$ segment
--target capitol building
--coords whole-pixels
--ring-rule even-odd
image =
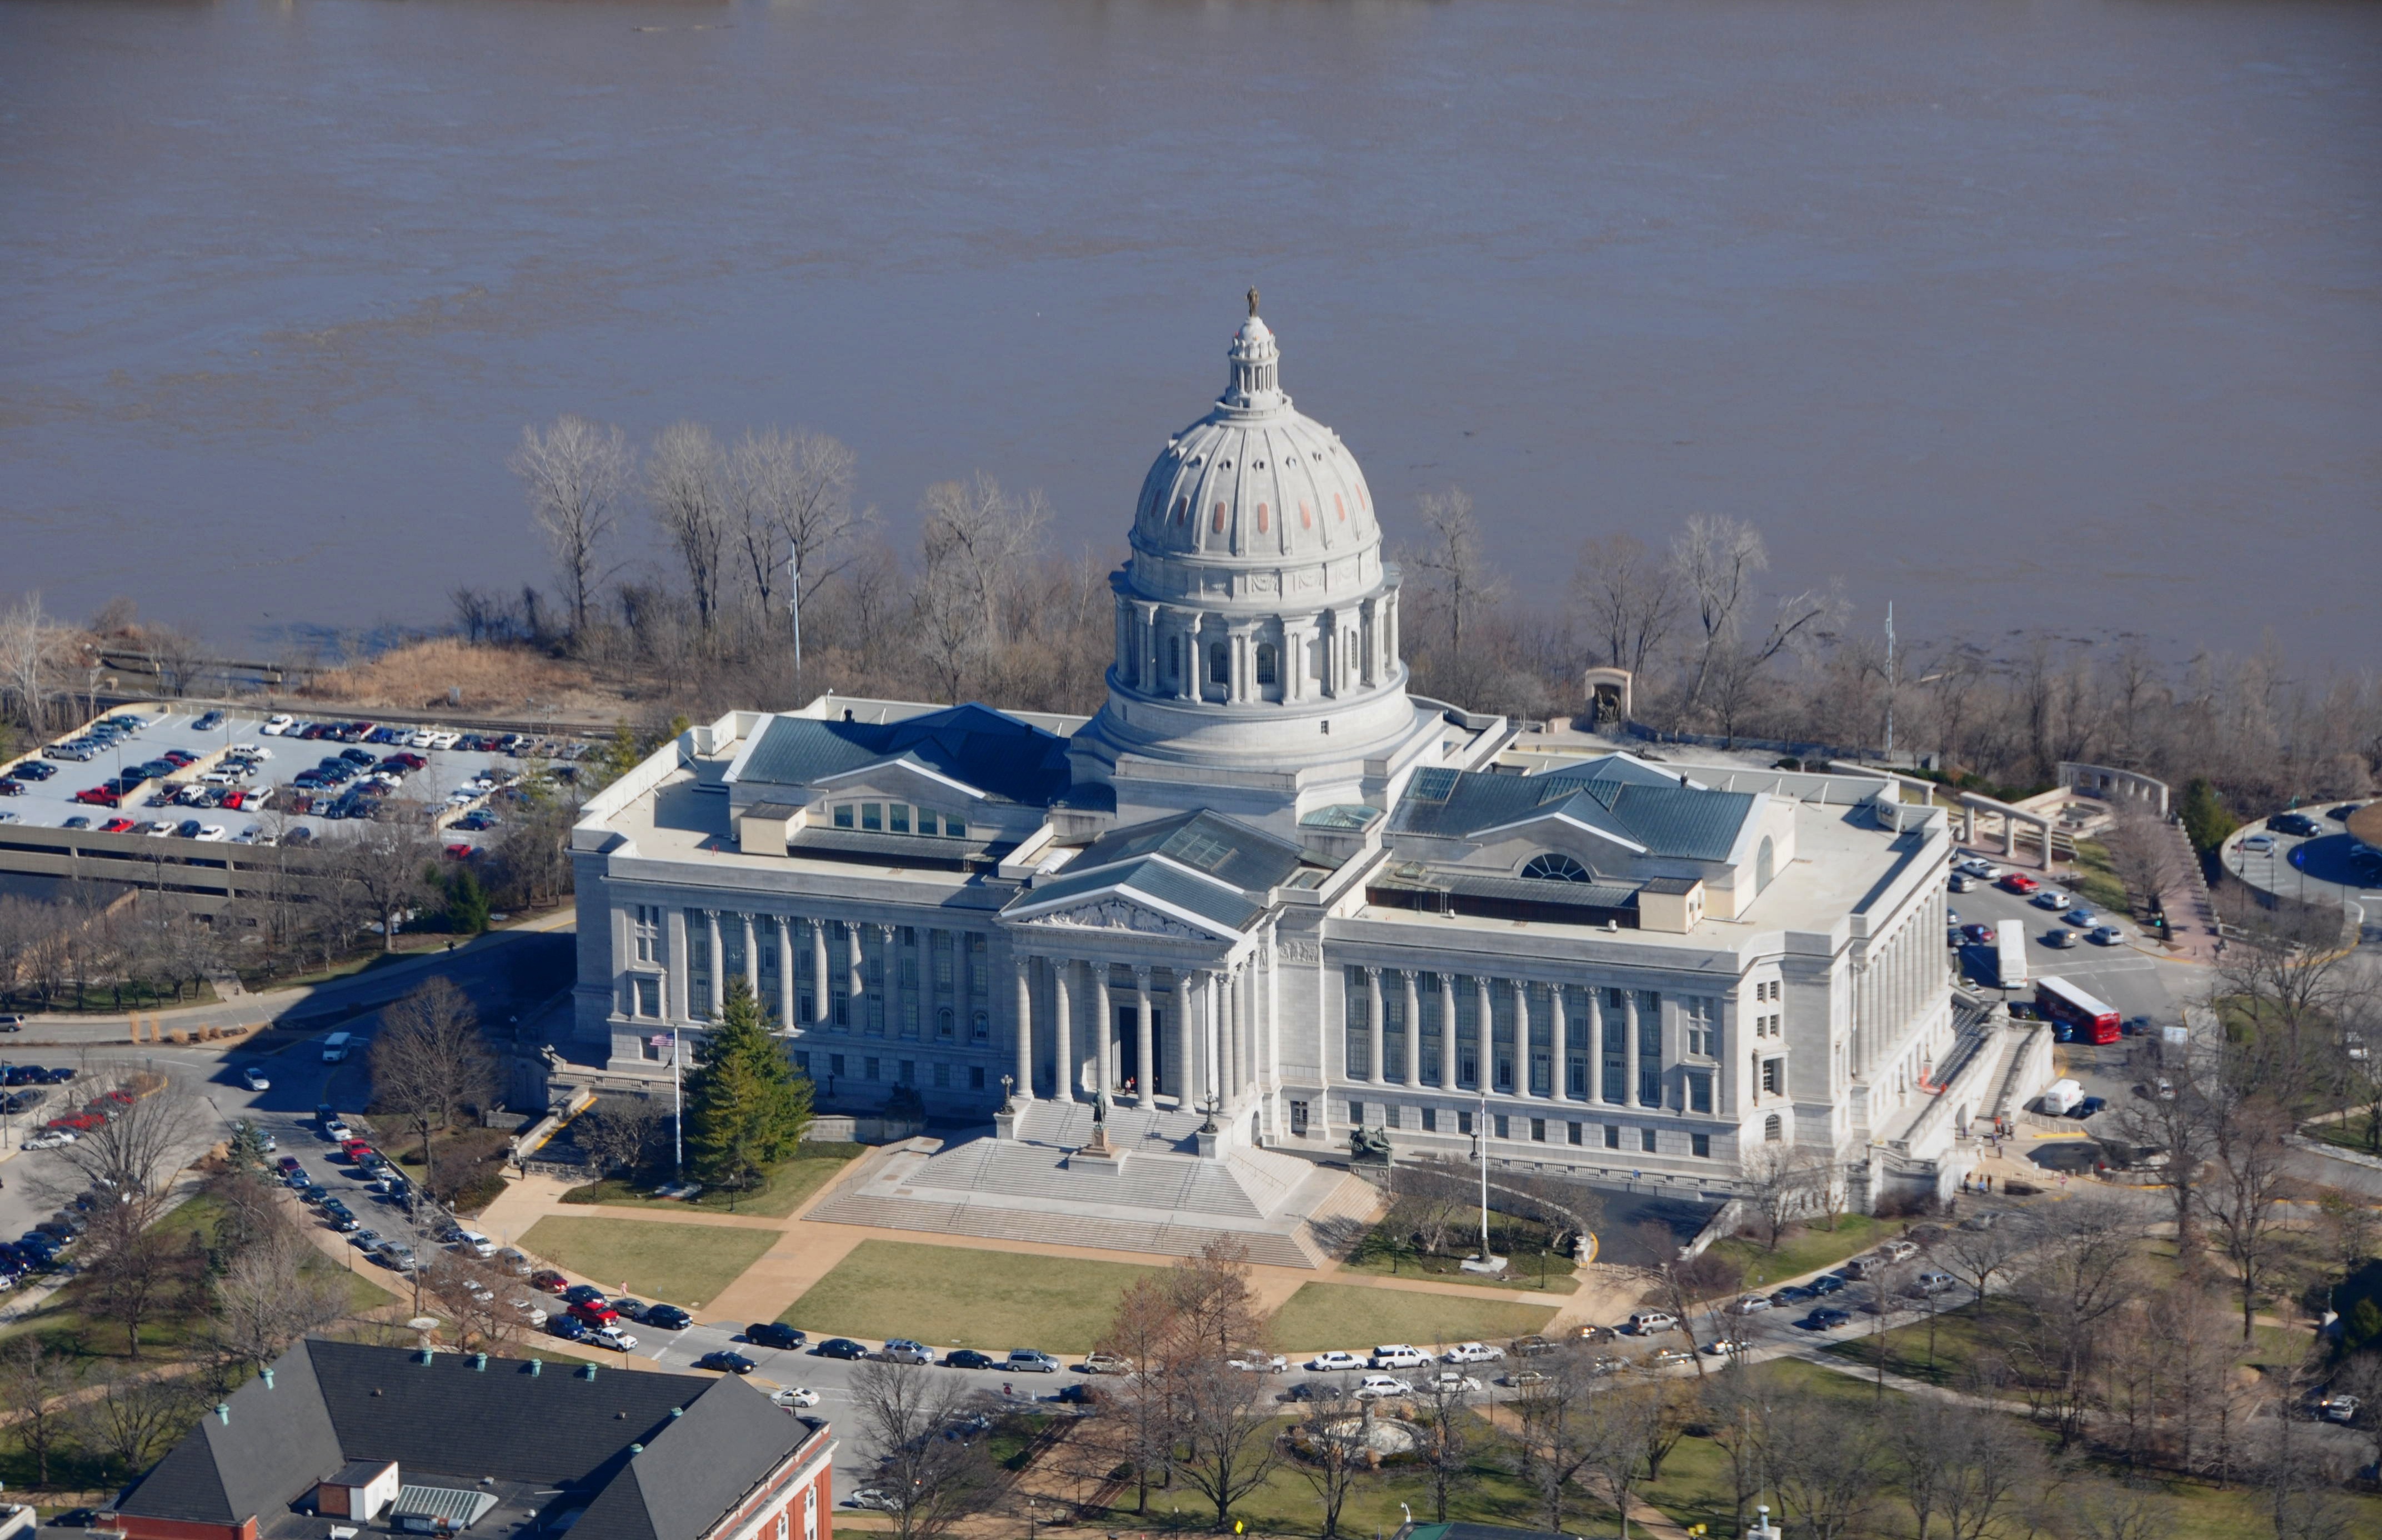
[[[1219,1228],[1254,1238],[1258,1260],[1297,1261],[1298,1224],[1331,1204],[1354,1130],[1381,1131],[1397,1159],[1431,1155],[1714,1200],[1787,1153],[1830,1173],[1857,1208],[1896,1191],[1957,1188],[1970,1119],[1991,1118],[1998,1039],[1956,1013],[1944,942],[1949,827],[1877,779],[1653,760],[1578,738],[1524,740],[1516,723],[1410,694],[1400,646],[1403,593],[1361,465],[1339,434],[1298,411],[1283,387],[1281,348],[1253,311],[1231,339],[1224,392],[1159,451],[1133,507],[1129,559],[1112,577],[1116,644],[1103,707],[1090,718],[828,696],[788,714],[736,713],[684,733],[588,803],[572,838],[580,911],[576,1035],[613,1084],[667,1080],[673,1043],[698,1035],[742,975],[828,1106],[872,1109],[906,1086],[950,1135],[815,1216],[1173,1252]]]

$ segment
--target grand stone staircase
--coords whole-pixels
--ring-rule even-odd
[[[1161,1109],[1111,1108],[1108,1138],[1125,1155],[1120,1169],[1086,1168],[1070,1158],[1093,1133],[1090,1106],[1043,1102],[1024,1109],[1014,1140],[979,1136],[943,1149],[902,1151],[848,1179],[807,1216],[816,1221],[1172,1256],[1192,1255],[1222,1238],[1240,1244],[1253,1264],[1316,1268],[1379,1210],[1377,1190],[1345,1170],[1259,1149],[1234,1148],[1212,1159],[1196,1155],[1199,1114]]]

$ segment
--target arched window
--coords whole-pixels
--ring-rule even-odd
[[[1520,874],[1524,878],[1578,883],[1588,883],[1593,880],[1592,874],[1576,860],[1561,853],[1548,852],[1535,857],[1525,865]]]
[[[1271,687],[1277,683],[1277,651],[1271,643],[1260,643],[1256,650],[1255,668],[1257,684],[1261,687]]]
[[[1209,682],[1217,684],[1228,684],[1230,677],[1230,648],[1227,642],[1222,641],[1210,643],[1209,654]]]
[[[951,1008],[943,1008],[938,1013],[938,1036],[940,1041],[951,1041],[954,1038],[955,1022],[954,1014]]]
[[[972,1040],[980,1043],[989,1041],[989,1027],[988,1015],[983,1011],[976,1011],[972,1021]]]
[[[1765,890],[1774,876],[1774,855],[1772,837],[1765,836],[1758,848],[1756,859],[1756,893]]]
[[[1766,1118],[1764,1125],[1764,1139],[1766,1143],[1778,1143],[1783,1141],[1783,1120],[1780,1115],[1773,1113]]]

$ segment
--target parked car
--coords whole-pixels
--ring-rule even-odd
[[[1441,1371],[1430,1384],[1430,1388],[1435,1393],[1452,1395],[1477,1393],[1482,1388],[1481,1382],[1476,1377],[1465,1375],[1456,1370],[1447,1369]]]
[[[997,1367],[997,1362],[989,1354],[972,1349],[957,1349],[947,1352],[942,1362],[944,1367],[966,1370],[988,1370]]]
[[[1919,1246],[1907,1240],[1896,1239],[1885,1242],[1877,1248],[1878,1254],[1888,1263],[1897,1263],[1908,1260],[1918,1253]]]
[[[925,1364],[932,1363],[932,1352],[922,1344],[912,1339],[892,1338],[887,1340],[883,1348],[870,1356],[890,1363]]]
[[[807,1341],[806,1335],[802,1331],[780,1322],[749,1323],[743,1333],[744,1339],[755,1345],[779,1350],[801,1349]]]
[[[2065,894],[2050,889],[2044,889],[2034,895],[2031,901],[2036,907],[2055,911],[2065,911],[2072,906],[2072,900]]]
[[[528,1280],[532,1287],[549,1293],[559,1294],[570,1286],[567,1277],[559,1272],[550,1269],[539,1269],[531,1274]]]
[[[1367,1374],[1354,1391],[1355,1398],[1360,1400],[1370,1400],[1412,1396],[1413,1386],[1406,1380],[1384,1374]]]
[[[1369,1358],[1368,1366],[1376,1369],[1402,1369],[1424,1367],[1431,1362],[1431,1355],[1407,1344],[1384,1344],[1374,1347]]]
[[[563,1297],[566,1303],[574,1305],[584,1302],[603,1303],[607,1297],[602,1290],[590,1284],[569,1285],[563,1291]]]
[[[665,1304],[656,1304],[647,1308],[640,1322],[653,1328],[675,1332],[685,1330],[693,1325],[693,1318],[688,1313],[675,1306]]]
[[[1354,1353],[1334,1350],[1319,1353],[1303,1366],[1310,1372],[1352,1372],[1364,1368],[1364,1363]]]
[[[1083,1372],[1089,1375],[1127,1374],[1132,1372],[1132,1364],[1129,1360],[1119,1355],[1105,1352],[1096,1351],[1088,1355],[1081,1366]]]
[[[869,1356],[868,1351],[863,1344],[852,1339],[841,1338],[833,1338],[821,1342],[815,1351],[817,1355],[837,1359],[856,1360]]]
[[[2000,885],[2008,892],[2022,897],[2034,893],[2041,886],[2036,880],[2021,873],[2010,873],[2002,878]]]
[[[1818,1331],[1831,1330],[1849,1323],[1852,1315],[1848,1311],[1832,1307],[1814,1310],[1798,1324],[1807,1329]]]
[[[741,1375],[751,1373],[757,1366],[756,1362],[732,1351],[719,1350],[703,1355],[694,1362],[694,1368]]]
[[[1444,1362],[1455,1364],[1494,1362],[1503,1360],[1505,1355],[1504,1348],[1475,1341],[1467,1341],[1449,1349],[1443,1355]]]
[[[1061,1367],[1059,1361],[1050,1355],[1038,1350],[1022,1349],[1009,1351],[1004,1366],[1009,1372],[1056,1374]]]
[[[612,1325],[620,1319],[620,1314],[608,1302],[597,1301],[571,1302],[568,1312],[592,1328]]]
[[[2087,1118],[2103,1110],[2106,1105],[2106,1099],[2097,1095],[2087,1095],[2081,1099],[2068,1116],[2080,1120]]]
[[[1253,1348],[1239,1351],[1228,1360],[1231,1367],[1246,1372],[1264,1374],[1279,1374],[1288,1372],[1289,1363],[1285,1356]]]
[[[773,1404],[791,1410],[807,1409],[819,1404],[820,1397],[817,1391],[807,1387],[792,1387],[780,1388],[769,1397]]]
[[[240,1072],[240,1078],[249,1090],[255,1092],[264,1092],[271,1089],[271,1079],[261,1067],[252,1065],[244,1068]]]

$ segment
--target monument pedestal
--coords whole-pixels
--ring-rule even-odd
[[[1001,1141],[1014,1141],[1017,1136],[1017,1126],[1021,1117],[1020,1109],[1011,1106],[1005,1106],[995,1112],[996,1138]]]
[[[1113,1176],[1122,1174],[1127,1154],[1108,1142],[1104,1125],[1096,1125],[1093,1140],[1071,1154],[1065,1163],[1068,1169]]]
[[[1211,1127],[1206,1127],[1196,1131],[1195,1136],[1197,1155],[1202,1158],[1212,1159],[1217,1157],[1222,1136],[1221,1131]]]

